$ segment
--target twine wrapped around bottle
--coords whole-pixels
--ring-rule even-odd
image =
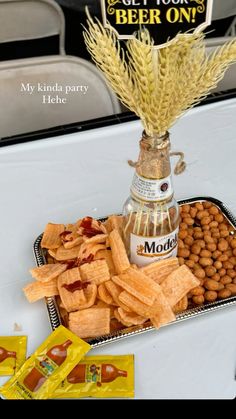
[[[187,165],[185,161],[184,160],[184,153],[182,152],[171,152],[170,155],[170,157],[175,156],[179,156],[179,159],[175,166],[174,171],[175,175],[179,175],[183,173],[185,170]],[[128,160],[128,163],[130,167],[136,168],[137,164],[138,163],[131,160]]]
[[[169,158],[170,144],[168,132],[165,136],[159,137],[148,137],[144,132],[142,139],[140,142],[140,154],[138,163],[136,165],[136,172],[141,176],[145,178],[152,179],[161,179],[169,176],[171,170],[170,167],[170,160]]]

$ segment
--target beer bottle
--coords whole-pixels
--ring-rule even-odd
[[[54,370],[64,362],[67,357],[67,348],[72,344],[72,340],[68,340],[61,345],[57,345],[51,348],[41,360],[38,359],[36,365],[24,379],[23,384],[32,392],[36,392],[43,384],[47,379],[54,371]]]
[[[131,188],[131,194],[124,206],[123,210],[124,220],[124,239],[131,262],[139,266],[143,266],[158,260],[176,256],[177,252],[177,239],[179,223],[179,211],[178,206],[174,198],[174,194],[171,175],[170,154],[170,142],[168,133],[162,136],[156,135],[148,136],[144,131],[140,144],[140,152],[138,161],[135,166],[136,170]]]
[[[0,347],[0,362],[2,362],[7,358],[16,358],[16,352],[9,351],[2,347]]]
[[[127,377],[127,371],[120,370],[115,366],[111,364],[97,364],[99,365],[91,364],[78,364],[71,372],[67,377],[67,381],[72,384],[80,383],[91,382],[97,383],[98,386],[101,383],[108,383],[113,381],[119,377]]]

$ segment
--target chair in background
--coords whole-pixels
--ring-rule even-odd
[[[236,37],[236,17],[235,17],[232,22],[225,35],[228,36],[232,37]]]
[[[0,138],[16,135],[81,121],[102,117],[120,112],[120,105],[118,99],[106,83],[105,79],[93,64],[80,58],[65,55],[64,44],[65,23],[63,14],[57,3],[52,0],[0,0],[0,42],[6,42],[42,38],[53,35],[59,35],[60,49],[60,55],[30,58],[0,62],[0,101],[1,105],[0,122]],[[87,94],[79,91],[79,86],[88,86]],[[66,95],[65,89],[71,87],[71,91]],[[30,86],[34,87],[34,92],[30,94]],[[52,99],[57,103],[47,103]],[[66,103],[62,104],[62,99],[66,99]]]
[[[222,19],[226,17],[236,15],[236,4],[235,0],[213,0],[213,20],[218,19]]]
[[[58,35],[60,40],[60,44],[59,46],[61,55],[65,54],[64,46],[65,40],[65,22],[62,10],[56,2],[52,0],[0,0],[0,43],[10,42],[14,41],[29,40],[44,38],[49,36]]]

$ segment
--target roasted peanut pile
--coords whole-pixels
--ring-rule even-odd
[[[180,265],[185,264],[191,269],[193,273],[200,281],[200,285],[192,290],[188,295],[189,301],[189,305],[200,305],[206,302],[212,302],[218,299],[225,299],[236,294],[236,235],[235,231],[222,214],[218,208],[209,202],[191,204],[180,206],[180,227],[178,249],[178,257]]]

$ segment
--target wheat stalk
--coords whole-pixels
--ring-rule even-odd
[[[130,71],[130,69],[125,60],[125,56],[124,52],[116,38],[114,32],[110,29],[105,29],[97,18],[95,23],[89,15],[87,20],[88,26],[84,33],[84,37],[87,48],[91,55],[97,66],[105,75],[109,83],[114,90],[121,101],[121,102],[131,110],[139,115],[139,109],[137,95]]]
[[[132,71],[133,78],[137,92],[138,100],[142,116],[141,117],[147,134],[151,134],[154,121],[152,118],[152,114],[150,111],[153,105],[153,98],[155,90],[155,70],[153,56],[153,42],[148,31],[144,29],[142,32],[139,32],[137,38],[130,40],[127,44],[128,54],[130,67]]]
[[[208,57],[205,50],[204,34],[178,34],[172,43],[161,49],[153,49],[153,42],[147,29],[141,29],[137,34],[136,38],[127,41],[127,55],[122,48],[111,26],[105,29],[98,19],[94,21],[88,13],[88,27],[84,33],[85,43],[99,69],[104,73],[109,83],[125,106],[138,115],[142,121],[147,134],[156,134],[161,135],[168,131],[178,118],[204,98],[217,84],[223,77],[229,65],[236,62],[236,40],[231,41],[216,50]]]
[[[160,117],[158,130],[161,132],[166,132],[172,125],[175,121],[182,113],[182,108],[192,94],[192,87],[196,82],[204,54],[204,44],[202,41],[203,36],[198,34],[190,36],[178,35],[174,43],[167,48],[165,48],[159,52],[159,67],[162,68],[163,56],[169,57],[169,63],[167,62],[167,68],[164,72],[164,83],[157,82],[159,90],[167,93],[162,95],[163,99],[160,104],[157,94],[156,98],[159,111]],[[157,79],[161,81],[161,76]]]

